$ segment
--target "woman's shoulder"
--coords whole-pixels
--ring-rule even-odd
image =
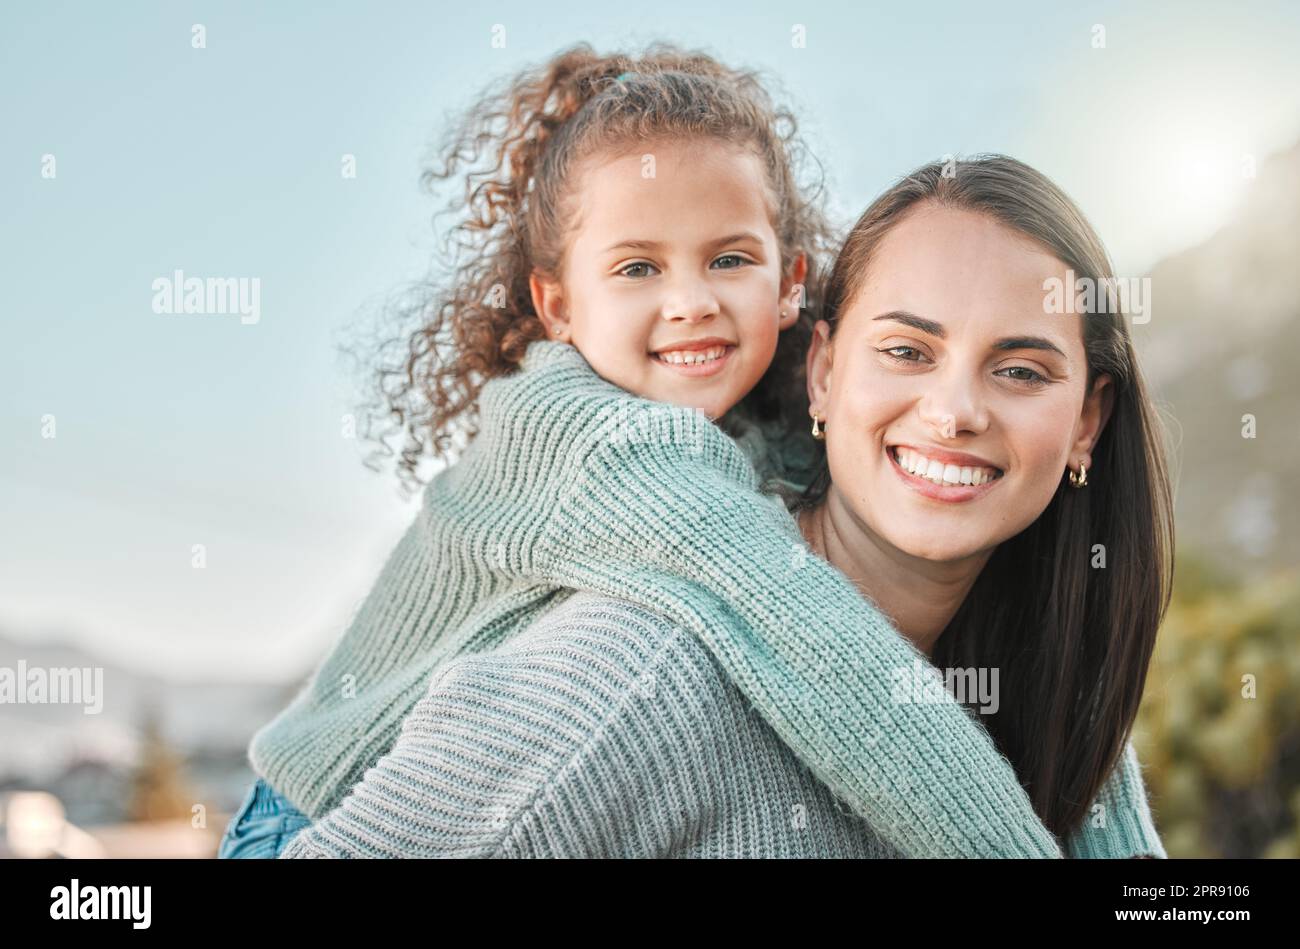
[[[606,725],[618,713],[631,718],[645,715],[656,698],[663,699],[659,685],[670,686],[687,706],[714,706],[727,698],[728,685],[719,666],[699,639],[672,621],[666,614],[624,598],[585,591],[563,591],[544,613],[504,643],[481,653],[466,653],[444,664],[430,681],[429,694],[468,684],[510,690],[515,709],[549,707],[556,713]]]

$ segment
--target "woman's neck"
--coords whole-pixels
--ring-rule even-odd
[[[928,657],[933,655],[934,646],[970,590],[992,551],[953,562],[936,562],[909,555],[883,540],[849,510],[832,487],[820,506],[802,511],[798,518],[800,530],[813,551],[843,573],[891,619],[900,632]]]

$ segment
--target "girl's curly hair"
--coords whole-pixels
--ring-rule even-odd
[[[396,468],[404,489],[411,494],[423,484],[415,470],[426,453],[449,463],[476,432],[478,395],[486,381],[515,371],[530,343],[546,336],[531,299],[529,276],[534,270],[553,278],[562,273],[575,190],[582,162],[663,137],[713,139],[754,150],[766,169],[772,219],[786,276],[800,251],[810,264],[799,321],[783,333],[772,367],[732,414],[798,433],[807,408],[803,366],[823,270],[833,249],[820,164],[812,181],[801,178],[810,154],[801,142],[791,110],[774,105],[756,71],[729,69],[707,54],[656,41],[639,54],[599,55],[583,42],[485,92],[454,126],[438,162],[420,175],[426,191],[464,171],[465,191],[445,206],[459,220],[447,237],[448,271],[418,283],[398,309],[399,321],[410,329],[381,343],[376,400],[364,409],[363,435],[380,444],[365,462],[395,455],[387,440],[396,433],[403,439]]]

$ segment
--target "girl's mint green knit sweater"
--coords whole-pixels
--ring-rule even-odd
[[[280,857],[677,858],[893,858],[901,856],[804,766],[732,684],[700,640],[662,615],[619,598],[564,590],[542,616],[498,647],[449,659],[435,670],[429,688],[406,717],[398,740],[335,809],[291,838]],[[1139,765],[1130,741],[1123,759],[1095,801],[1086,825],[1065,838],[1069,857],[1164,856],[1145,801]]]
[[[646,750],[628,746],[642,732],[609,736],[613,713],[592,717],[592,708],[622,693],[609,687],[630,667],[575,646],[592,640],[589,621],[554,626],[554,616],[574,590],[587,591],[624,632],[639,625],[685,636],[720,671],[721,693],[743,699],[784,753],[854,815],[885,855],[928,857],[1062,856],[1062,844],[1038,820],[1012,768],[974,716],[954,700],[901,701],[894,685],[925,658],[844,576],[809,551],[780,499],[759,491],[760,475],[742,447],[699,412],[638,399],[602,379],[566,343],[532,343],[518,373],[488,382],[480,396],[480,432],[459,460],[427,485],[421,510],[340,642],[289,707],[254,736],[249,757],[256,772],[317,823],[294,839],[283,856],[482,853],[483,832],[509,850],[526,833],[541,841],[608,839],[611,825],[600,823],[619,804],[608,779]],[[1131,746],[1126,745],[1089,821],[1064,843],[1067,855],[1162,855]],[[679,739],[716,762],[709,774],[728,785],[768,793],[769,771],[688,730]],[[691,811],[671,796],[680,779],[641,770],[640,779],[661,810]],[[538,636],[558,652],[534,654],[523,675],[500,674],[519,665],[515,651]],[[590,673],[580,682],[556,673],[577,654]],[[566,772],[560,797],[555,755]],[[719,795],[726,789],[695,786],[696,793]],[[681,703],[701,700],[686,690]]]

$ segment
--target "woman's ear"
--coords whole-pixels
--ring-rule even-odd
[[[1090,453],[1108,421],[1113,409],[1114,397],[1114,387],[1112,377],[1107,374],[1101,374],[1094,382],[1092,389],[1085,397],[1079,425],[1076,431],[1076,439],[1072,449],[1072,455],[1080,457],[1088,468],[1092,466]],[[1071,462],[1072,467],[1080,462],[1076,460]]]
[[[827,414],[827,403],[830,388],[832,361],[832,348],[830,338],[830,325],[824,320],[818,320],[814,326],[812,337],[806,359],[806,377],[810,411],[821,417]]]
[[[542,322],[549,338],[565,342],[569,342],[569,326],[564,310],[562,288],[558,282],[534,269],[528,278],[534,310]]]
[[[799,312],[805,301],[805,284],[808,268],[806,255],[801,251],[793,260],[789,274],[784,276],[781,283],[779,329],[784,330],[794,325],[798,318]]]

